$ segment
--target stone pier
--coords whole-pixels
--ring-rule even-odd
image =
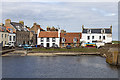
[[[118,48],[111,48],[108,50],[108,54],[106,56],[106,62],[110,63],[108,64],[116,65],[120,65],[120,52]]]

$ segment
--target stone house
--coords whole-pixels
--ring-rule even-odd
[[[30,40],[31,44],[36,45],[37,45],[37,40],[38,34],[37,36],[38,32],[38,29],[40,29],[40,31],[45,31],[45,30],[41,28],[39,24],[36,23],[35,22],[31,28],[29,28],[30,34]]]
[[[30,33],[26,27],[25,25],[24,27],[24,22],[23,21],[15,22],[11,22],[11,20],[10,19],[6,19],[5,22],[5,26],[11,28],[13,31],[13,33],[16,33],[16,46],[18,46],[20,44],[29,44],[30,38]]]

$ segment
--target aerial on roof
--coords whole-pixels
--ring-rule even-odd
[[[54,37],[57,37],[58,39],[58,31],[42,31],[39,33],[39,37],[50,37],[48,38],[52,37],[50,38]]]

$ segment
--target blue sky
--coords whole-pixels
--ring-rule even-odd
[[[13,21],[18,22],[19,20],[23,20],[27,26],[31,27],[33,24],[35,22],[41,25],[42,28],[46,29],[46,26],[55,26],[60,25],[58,26],[62,29],[64,29],[68,32],[81,32],[81,26],[83,25],[88,28],[95,27],[95,28],[100,27],[100,28],[104,27],[109,28],[111,24],[113,27],[113,40],[117,40],[118,36],[118,3],[116,2],[3,2],[2,5],[2,20],[4,24],[5,19],[10,19]]]

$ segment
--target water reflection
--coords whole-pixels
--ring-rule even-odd
[[[118,71],[117,67],[113,66],[109,66],[105,61],[105,58],[98,56],[90,56],[85,55],[81,56],[68,56],[50,57],[3,57],[3,77],[16,78],[117,78],[118,76]]]

